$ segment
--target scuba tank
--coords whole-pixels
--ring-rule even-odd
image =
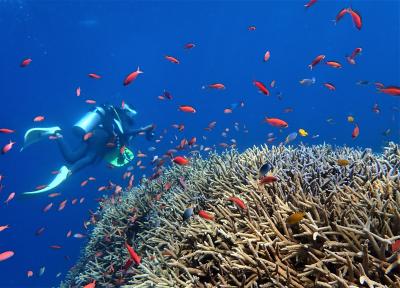
[[[91,131],[99,124],[101,123],[102,119],[105,115],[105,110],[101,107],[97,107],[92,111],[90,111],[83,116],[73,127],[73,131],[79,136],[82,136]]]

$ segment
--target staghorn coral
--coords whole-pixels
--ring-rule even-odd
[[[234,150],[227,151],[220,156],[212,152],[206,160],[198,156],[191,159],[191,166],[174,166],[166,170],[160,178],[151,181],[147,180],[140,186],[124,193],[115,201],[106,201],[97,213],[98,220],[80,260],[70,272],[61,287],[80,287],[96,278],[98,287],[321,287],[400,287],[399,256],[391,251],[391,244],[400,238],[400,147],[391,142],[381,154],[374,154],[370,151],[345,147],[333,148],[328,145],[289,147],[254,147],[241,154]],[[258,179],[258,170],[267,160],[273,165],[272,173],[280,179],[275,183],[260,185]],[[142,264],[126,269],[122,268],[129,256],[124,246],[125,241],[133,245],[135,250],[142,256]],[[188,205],[194,205],[196,213],[201,209],[214,214],[214,221],[207,221],[196,214],[189,221],[183,221],[182,214]],[[297,210],[306,212],[303,220],[296,224],[287,225],[286,218]],[[227,199],[232,196],[240,198],[245,202],[247,209],[242,209]],[[348,159],[350,164],[341,168],[337,163],[337,159]],[[169,181],[173,188],[164,192],[164,185]]]

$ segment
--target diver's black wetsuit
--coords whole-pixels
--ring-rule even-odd
[[[71,148],[62,137],[57,137],[57,142],[65,161],[73,165],[69,168],[70,173],[74,173],[104,157],[107,153],[116,148],[118,149],[124,145],[128,145],[130,139],[139,133],[145,131],[151,133],[146,133],[146,137],[150,140],[153,135],[151,131],[153,128],[150,124],[144,128],[136,129],[131,129],[130,126],[134,125],[133,119],[128,116],[123,109],[113,107],[104,105],[103,108],[105,109],[106,113],[101,122],[92,132],[92,136],[87,141],[83,141],[77,149],[73,150]],[[123,128],[123,134],[115,125],[114,120],[117,116]],[[109,147],[108,143],[114,143],[115,146]]]

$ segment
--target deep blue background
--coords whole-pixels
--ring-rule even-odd
[[[0,126],[17,130],[16,134],[0,134],[0,147],[10,140],[18,142],[8,154],[0,156],[0,174],[4,176],[0,208],[0,225],[10,224],[11,228],[0,233],[0,252],[13,249],[15,257],[0,263],[0,287],[46,287],[57,284],[76,260],[86,240],[65,237],[68,230],[85,233],[82,223],[87,217],[89,209],[96,209],[97,188],[110,180],[123,184],[120,178],[124,170],[109,170],[104,163],[81,172],[56,191],[63,193],[60,197],[51,199],[46,196],[24,201],[14,200],[7,205],[2,203],[13,190],[18,194],[50,181],[50,171],[60,168],[64,163],[55,144],[50,141],[39,143],[19,154],[24,132],[35,125],[43,127],[57,125],[65,129],[65,138],[74,140],[69,128],[90,108],[85,99],[120,104],[123,99],[139,110],[138,125],[156,123],[159,136],[164,128],[169,129],[162,142],[157,144],[138,139],[134,148],[149,154],[143,161],[147,166],[153,155],[160,155],[177,144],[168,142],[177,138],[197,136],[199,144],[210,146],[236,139],[240,150],[264,143],[269,132],[274,132],[279,143],[291,132],[304,128],[310,133],[310,137],[295,140],[295,146],[301,140],[310,144],[326,142],[331,144],[370,147],[379,153],[385,140],[399,141],[399,113],[392,108],[399,107],[399,98],[377,93],[373,85],[362,86],[354,84],[360,80],[378,81],[388,85],[400,85],[399,28],[399,1],[319,1],[307,11],[303,6],[306,1],[210,2],[177,2],[92,1],[84,4],[77,1],[0,1],[0,91],[1,103]],[[350,5],[361,13],[364,23],[361,31],[356,30],[348,14],[335,26],[332,21],[339,10]],[[326,60],[339,60],[344,67],[336,70],[321,63],[311,72],[307,66],[319,54],[327,55]],[[278,129],[261,123],[265,116],[282,118],[290,124],[281,134]],[[270,97],[258,93],[252,80],[258,80],[268,84],[274,79],[277,84]],[[125,88],[121,83],[127,74],[135,70],[139,66],[145,72]],[[357,47],[364,48],[355,65],[349,65],[344,58]],[[351,113],[360,127],[360,136],[354,140],[350,137],[354,126],[345,119]],[[224,114],[223,109],[242,99],[246,105],[230,114]],[[176,110],[182,104],[193,105],[197,110],[197,114],[185,114]],[[200,87],[220,81],[228,87],[221,92]],[[317,83],[310,87],[300,86],[299,79],[317,77]],[[175,98],[171,101],[161,101],[156,98],[166,88]],[[98,179],[81,189],[80,182],[92,175]],[[163,58],[170,54],[181,60],[179,65],[172,64]],[[333,82],[338,90],[331,92],[322,86],[323,82]],[[70,200],[63,212],[57,212],[58,203],[65,199]],[[26,57],[34,59],[28,67],[20,68],[19,63]],[[218,126],[211,133],[203,130],[214,119]],[[85,203],[71,206],[70,199],[86,197]],[[184,123],[186,127],[182,133],[170,126],[175,123]],[[36,115],[44,115],[47,119],[39,124],[31,122]],[[151,174],[150,165],[146,171],[135,168],[137,180],[143,173]],[[47,227],[42,236],[36,237],[33,233],[41,226]],[[51,200],[55,205],[47,214],[41,211]],[[99,81],[87,77],[87,73],[97,73],[103,76]],[[271,58],[266,64],[262,60],[266,50],[271,50]],[[374,114],[371,110],[374,103],[379,103],[381,114]],[[197,46],[190,50],[182,49],[187,42],[194,42]],[[47,247],[54,244],[62,245],[63,249],[55,251]],[[224,128],[230,128],[227,139],[220,135]],[[47,267],[44,276],[37,277],[41,266]],[[146,148],[154,144],[158,149],[150,154]],[[294,113],[284,114],[282,109],[293,107]],[[233,128],[233,122],[240,122],[241,132]],[[392,131],[388,138],[381,134],[389,127]],[[33,278],[26,277],[26,270],[34,270]],[[336,121],[333,126],[325,121],[331,116]],[[80,85],[82,96],[76,97],[75,90]],[[256,25],[256,31],[247,31],[249,25]],[[312,134],[319,134],[320,138],[310,139]],[[245,124],[250,133],[242,133]],[[275,95],[282,92],[282,101]],[[62,271],[60,279],[54,276]]]

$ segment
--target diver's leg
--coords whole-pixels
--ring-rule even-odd
[[[81,158],[73,164],[70,168],[70,174],[73,174],[91,164],[96,160],[96,155],[97,157],[96,151],[89,151],[85,156]]]
[[[86,151],[87,151],[88,147],[87,143],[82,143],[80,147],[75,150],[72,150],[71,148],[66,142],[63,137],[58,137],[56,140],[58,144],[60,150],[65,160],[70,163],[73,163],[77,161],[81,158],[82,158]]]

